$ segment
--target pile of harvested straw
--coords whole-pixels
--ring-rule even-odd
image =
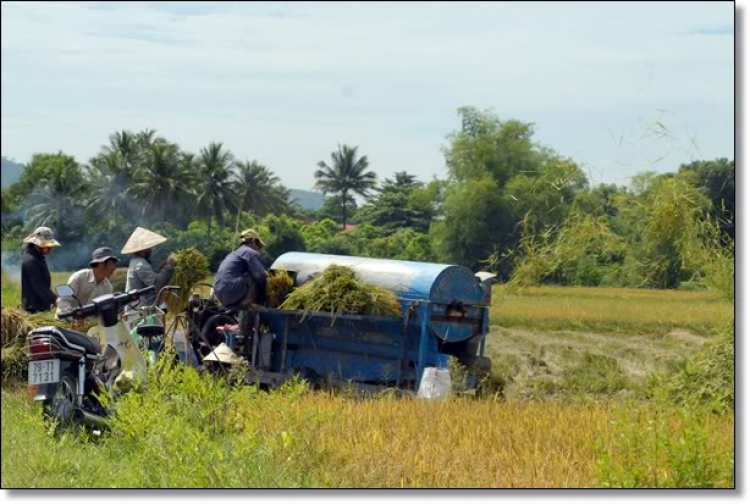
[[[331,265],[322,274],[292,292],[282,304],[280,308],[288,310],[302,310],[312,312],[326,312],[337,314],[400,315],[400,310],[398,301],[392,292],[360,280],[352,269],[345,266]]]
[[[27,334],[33,327],[25,314],[13,308],[3,307],[1,310],[1,331],[0,331],[2,347],[12,346],[19,342],[24,342]]]

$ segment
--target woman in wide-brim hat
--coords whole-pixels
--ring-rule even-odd
[[[158,290],[167,285],[174,271],[175,262],[173,256],[170,255],[161,271],[156,273],[150,261],[153,248],[167,241],[165,237],[139,226],[131,235],[122,250],[121,254],[132,254],[127,274],[126,287],[127,292],[152,286]],[[143,306],[152,304],[157,294],[155,294],[140,299],[137,306]]]
[[[23,244],[21,264],[21,287],[22,309],[29,313],[36,313],[50,310],[51,305],[55,303],[57,296],[51,289],[51,276],[46,261],[46,256],[50,254],[53,248],[61,245],[55,238],[54,232],[49,227],[39,227],[23,240]]]

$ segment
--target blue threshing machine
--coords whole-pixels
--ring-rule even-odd
[[[272,265],[271,270],[286,271],[292,275],[295,287],[301,285],[333,264],[351,267],[362,280],[390,290],[397,296],[401,307],[401,316],[378,316],[269,310],[255,315],[255,338],[248,338],[246,354],[250,356],[254,382],[277,384],[296,373],[336,382],[356,383],[362,386],[389,386],[418,389],[425,367],[446,367],[452,355],[470,369],[489,372],[490,360],[484,356],[485,339],[488,331],[492,273],[474,273],[466,267],[451,265],[293,252],[282,255]],[[268,331],[260,332],[258,328],[266,326]]]

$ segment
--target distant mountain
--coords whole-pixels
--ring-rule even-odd
[[[315,192],[296,189],[290,189],[291,197],[303,210],[318,210],[323,206],[325,198],[323,194]]]
[[[2,188],[6,188],[13,183],[18,180],[24,168],[22,164],[18,163],[3,156],[1,160],[0,172],[1,176],[1,182]]]

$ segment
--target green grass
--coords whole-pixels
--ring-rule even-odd
[[[558,401],[538,402],[499,401],[460,397],[438,402],[391,396],[357,399],[339,394],[311,393],[294,383],[279,391],[264,393],[248,387],[233,390],[193,372],[170,371],[149,379],[153,385],[141,394],[130,394],[120,399],[113,431],[98,439],[66,435],[56,439],[42,422],[40,409],[28,403],[23,390],[2,389],[2,468],[1,481],[3,488],[178,487],[222,488],[243,487],[507,487],[694,486],[731,487],[733,483],[733,415],[640,404],[564,404]]]
[[[21,303],[20,280],[18,279],[13,279],[3,270],[1,277],[2,284],[1,303],[3,307],[9,307],[20,308]],[[67,272],[51,272],[51,286],[54,291],[54,286],[67,283],[71,273]]]
[[[559,331],[564,330],[638,334],[666,333],[676,330],[685,330],[700,334],[708,334],[733,316],[733,303],[714,292],[695,292],[618,288],[559,287],[531,287],[520,293],[506,294],[501,286],[496,286],[493,292],[493,304],[491,310],[491,324],[506,327]]]

